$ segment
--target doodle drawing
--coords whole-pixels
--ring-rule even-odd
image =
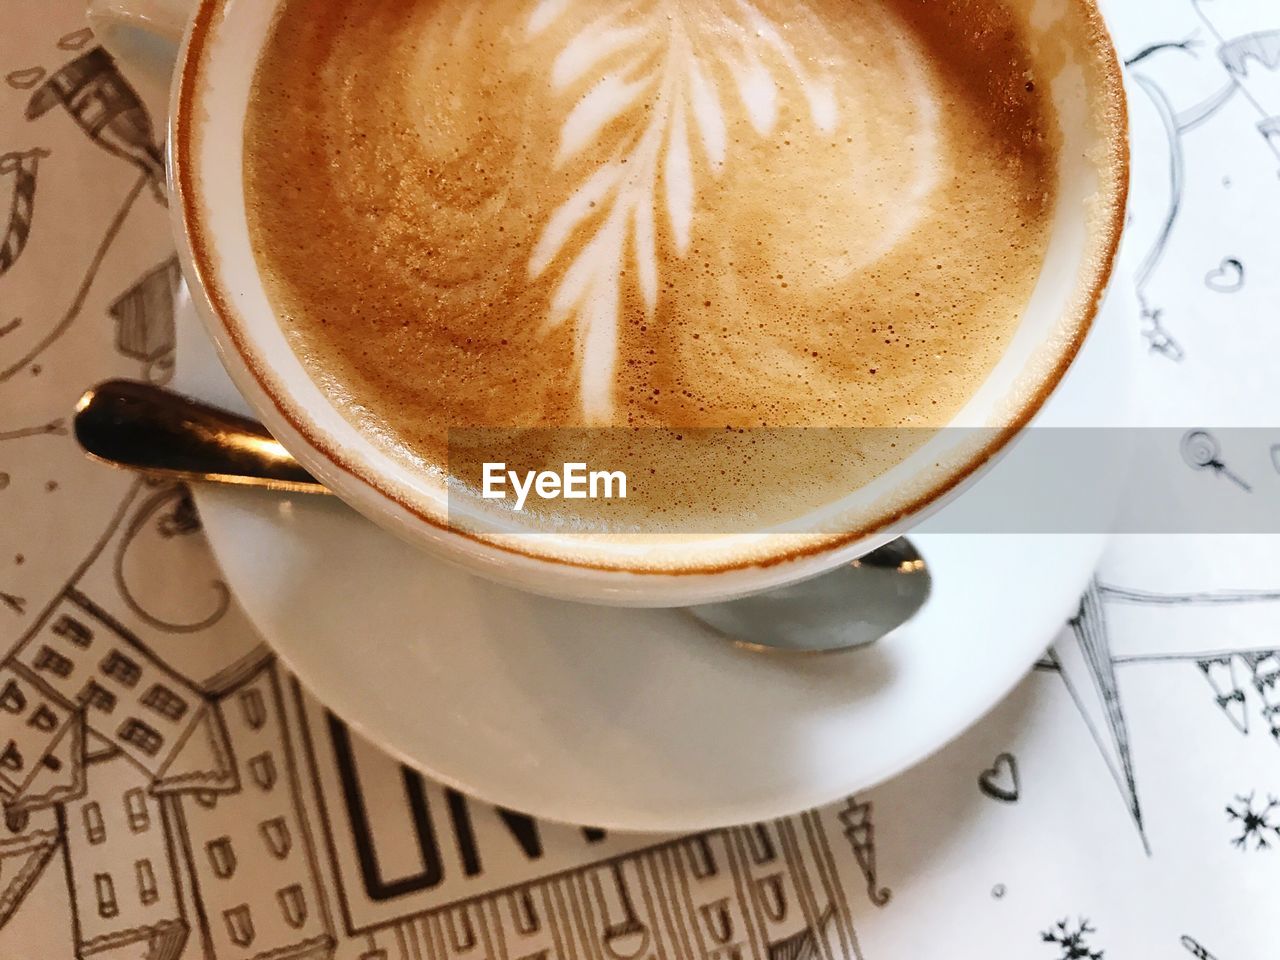
[[[25,90],[33,88],[45,78],[47,72],[41,67],[36,67],[17,69],[6,74],[6,81],[13,89]]]
[[[0,431],[0,441],[23,439],[28,437],[53,435],[67,436],[66,420],[58,418],[43,424],[10,430]]]
[[[143,174],[128,192],[110,222],[81,279],[71,303],[64,314],[26,354],[0,368],[0,384],[10,379],[21,370],[25,369],[47,349],[61,338],[79,316],[103,262],[118,236],[133,205],[149,180],[149,174]],[[33,372],[38,372],[38,368],[33,368]]]
[[[1256,695],[1268,734],[1280,744],[1280,650],[1246,648],[1205,651],[1166,648],[1157,644],[1142,653],[1113,657],[1105,607],[1108,602],[1156,607],[1187,606],[1226,607],[1280,602],[1280,591],[1268,590],[1165,593],[1131,589],[1095,581],[1084,594],[1079,612],[1071,622],[1076,643],[1059,642],[1051,652],[1051,663],[1040,666],[1059,672],[1116,781],[1145,848],[1149,851],[1126,713],[1120,695],[1116,669],[1119,664],[1183,662],[1199,671],[1208,681],[1218,707],[1235,729],[1246,736],[1250,730],[1249,697]]]
[[[116,323],[116,348],[122,355],[146,364],[147,379],[157,383],[167,379],[173,367],[175,298],[181,283],[181,275],[177,257],[172,257],[146,274],[109,306],[108,312]]]
[[[49,151],[36,148],[21,152],[11,152],[0,156],[0,175],[13,174],[13,180],[8,223],[0,244],[0,276],[4,275],[18,260],[26,246],[30,234],[34,213],[39,159],[49,156]]]
[[[1197,960],[1217,960],[1210,952],[1191,936],[1187,935],[1183,935],[1180,939],[1181,945]]]
[[[1197,661],[1197,665],[1213,689],[1217,705],[1227,717],[1230,722],[1241,734],[1249,733],[1249,718],[1246,705],[1246,698],[1238,675],[1236,658],[1230,656]]]
[[[58,49],[73,51],[80,50],[92,40],[94,35],[92,29],[87,27],[83,27],[60,36],[56,43]]]
[[[872,805],[870,801],[859,801],[851,797],[838,816],[844,827],[845,835],[851,846],[864,878],[869,899],[877,906],[885,906],[891,900],[892,892],[879,886],[876,861],[875,830],[871,817]]]
[[[1142,332],[1152,352],[1178,362],[1184,358],[1183,348],[1164,326],[1164,310],[1148,301],[1148,286],[1163,257],[1183,207],[1187,182],[1184,140],[1188,134],[1212,118],[1238,95],[1258,114],[1256,129],[1276,159],[1280,162],[1280,109],[1269,109],[1247,83],[1252,64],[1273,71],[1280,68],[1280,29],[1254,32],[1228,40],[1216,27],[1209,13],[1214,7],[1195,0],[1189,2],[1203,29],[1182,40],[1152,43],[1125,61],[1134,89],[1144,94],[1164,130],[1168,153],[1168,203],[1162,221],[1134,274],[1144,328]],[[1145,71],[1152,58],[1167,56],[1197,58],[1205,40],[1199,35],[1206,32],[1217,45],[1217,58],[1225,74],[1223,84],[1196,102],[1177,108],[1170,94]],[[1204,279],[1210,289],[1232,293],[1244,284],[1244,268],[1241,260],[1230,256]]]
[[[986,795],[996,800],[1008,803],[1016,802],[1020,795],[1020,777],[1016,759],[1012,754],[1005,752],[997,756],[991,767],[982,771],[978,779],[979,788]]]
[[[1057,945],[1060,949],[1059,960],[1104,960],[1104,950],[1094,950],[1088,942],[1088,937],[1096,932],[1087,919],[1082,918],[1075,925],[1064,919],[1059,921],[1051,928],[1041,933],[1042,942]]]
[[[1192,0],[1193,7],[1220,44],[1219,58],[1230,74],[1233,82],[1244,98],[1258,114],[1257,131],[1280,163],[1280,115],[1268,109],[1244,82],[1248,78],[1251,60],[1267,70],[1277,70],[1280,66],[1280,30],[1259,31],[1225,41],[1209,16],[1205,13],[1201,0]],[[1280,166],[1276,172],[1280,176]]]
[[[286,730],[279,679],[273,665],[266,665],[219,698],[218,708],[238,765],[240,789],[232,793],[192,792],[178,798],[179,814],[174,821],[175,838],[192,868],[196,894],[203,904],[202,937],[218,960],[264,956],[308,960],[330,957],[334,942],[331,923],[319,883],[317,865],[309,826],[302,811],[295,760]],[[247,897],[249,888],[260,892],[260,896]]]
[[[5,814],[5,822],[0,828],[0,930],[11,917],[41,874],[56,850],[60,837],[58,823],[52,811],[45,810],[34,816]]]
[[[38,119],[58,104],[63,106],[77,124],[92,141],[110,153],[132,163],[147,175],[157,199],[165,203],[164,185],[165,175],[163,154],[156,140],[151,119],[136,91],[119,72],[113,59],[102,47],[95,47],[53,73],[30,99],[25,113],[28,120]]]
[[[1241,850],[1264,850],[1280,839],[1280,799],[1269,795],[1265,802],[1259,801],[1255,804],[1254,793],[1246,795],[1237,795],[1232,803],[1226,806],[1227,818],[1238,827],[1238,835],[1230,842]]]
[[[84,707],[87,726],[151,775],[150,789],[155,793],[196,788],[218,791],[234,790],[236,784],[223,729],[210,708],[190,683],[154,658],[138,638],[72,586],[46,614],[9,657],[9,668],[49,695],[59,713]],[[43,755],[52,743],[59,725],[48,723],[39,728],[49,741],[36,756]]]
[[[1231,293],[1239,291],[1244,286],[1245,272],[1244,265],[1238,258],[1228,257],[1222,260],[1218,267],[1208,272],[1205,277],[1205,283],[1208,288],[1220,293]]]
[[[1183,458],[1189,467],[1196,470],[1208,469],[1217,475],[1226,478],[1246,492],[1252,492],[1252,485],[1233,472],[1221,458],[1220,444],[1213,434],[1205,430],[1191,430],[1183,435],[1180,447]]]
[[[166,808],[172,806],[174,798],[154,795],[148,789],[148,776],[121,751],[109,751],[84,761],[88,785],[84,795],[63,808],[64,854],[71,895],[78,956],[85,957],[134,955],[159,960],[178,960],[190,930],[183,916],[175,867],[165,837]]]

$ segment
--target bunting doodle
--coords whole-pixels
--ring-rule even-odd
[[[11,152],[0,156],[0,177],[10,173],[13,178],[9,218],[3,239],[0,243],[0,276],[4,275],[17,261],[27,244],[33,221],[39,161],[49,155],[49,151],[39,148],[35,148],[22,152]]]

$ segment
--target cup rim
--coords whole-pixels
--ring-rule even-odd
[[[803,541],[763,555],[748,553],[720,561],[646,567],[586,559],[521,548],[521,541],[460,529],[394,490],[379,471],[359,462],[307,418],[286,387],[253,351],[251,324],[232,304],[233,298],[219,269],[216,245],[204,211],[196,161],[200,79],[218,13],[227,7],[229,0],[197,0],[176,65],[168,133],[169,181],[174,203],[171,213],[186,253],[184,259],[198,283],[197,301],[202,300],[225,337],[215,337],[225,362],[230,360],[249,378],[233,377],[241,388],[251,385],[265,417],[288,429],[300,443],[292,452],[347,500],[367,491],[400,521],[394,528],[403,531],[406,518],[427,525],[434,537],[458,538],[475,548],[511,559],[599,574],[686,577],[765,569],[826,556],[856,556],[860,542],[870,549],[892,537],[885,531],[937,508],[990,464],[1037,414],[1071,367],[1097,316],[1115,268],[1129,194],[1130,146],[1127,105],[1119,56],[1095,0],[1065,0],[1079,8],[1099,83],[1096,109],[1111,182],[1099,187],[1102,214],[1089,229],[1095,251],[1061,310],[1060,325],[1067,331],[1033,386],[1018,393],[1014,411],[988,438],[965,453],[962,465],[941,472],[889,509],[847,531],[800,534]]]

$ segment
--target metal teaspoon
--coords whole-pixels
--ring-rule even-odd
[[[119,467],[165,478],[255,486],[286,492],[329,494],[329,490],[308,474],[260,423],[160,387],[126,380],[110,380],[87,391],[78,402],[73,420],[76,439],[91,458]],[[830,652],[873,643],[910,619],[925,603],[931,591],[931,577],[923,558],[909,541],[901,537],[859,559],[801,583],[734,600],[685,608],[685,612],[719,635],[748,647],[793,652]]]
[[[263,487],[279,491],[326,494],[331,492],[311,476],[262,425],[250,419],[151,384],[124,380],[109,380],[87,391],[78,401],[73,420],[75,437],[90,458],[149,475],[188,481],[204,481]]]

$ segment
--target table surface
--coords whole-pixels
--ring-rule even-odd
[[[268,652],[222,583],[185,490],[145,483],[83,460],[68,432],[67,414],[84,386],[112,375],[166,381],[173,368],[173,292],[178,281],[158,179],[159,92],[124,78],[96,45],[76,0],[5,0],[0,11],[0,617],[0,956],[25,960],[76,958],[427,960],[431,958],[762,958],[1203,958],[1246,960],[1280,955],[1275,899],[1280,877],[1280,537],[1118,536],[1076,618],[1007,701],[933,759],[891,782],[820,811],[691,838],[627,836],[547,824],[467,800],[399,766],[308,696]],[[1274,426],[1280,333],[1280,10],[1272,0],[1118,0],[1106,10],[1130,78],[1136,184],[1127,236],[1141,312],[1131,318],[1144,421],[1164,425]],[[1215,470],[1200,470],[1201,497],[1280,496],[1280,430],[1224,433],[1218,457],[1252,492]],[[103,681],[68,690],[81,671]]]

